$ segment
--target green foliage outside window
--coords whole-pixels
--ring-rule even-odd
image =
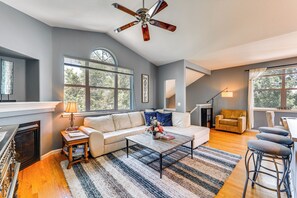
[[[258,78],[254,81],[254,107],[269,108],[294,109],[297,109],[297,68],[288,68],[286,69],[279,69],[269,70],[264,73],[265,74]]]
[[[130,110],[132,107],[131,101],[133,76],[132,77],[133,71],[128,69],[108,65],[104,65],[104,63],[100,63],[84,61],[69,58],[65,58],[64,73],[64,100],[65,104],[69,101],[74,101],[78,103],[78,108],[80,112],[87,111],[114,110]],[[113,63],[110,56],[107,56],[106,51],[100,55],[109,63]],[[92,54],[92,56],[99,55],[101,54],[97,52]],[[122,72],[128,74],[117,73]]]

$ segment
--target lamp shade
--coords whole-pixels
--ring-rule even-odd
[[[232,98],[233,96],[233,92],[228,91],[224,91],[224,93],[223,91],[221,96],[223,97]]]
[[[66,113],[77,113],[78,112],[77,107],[77,103],[75,102],[68,102],[65,110]]]

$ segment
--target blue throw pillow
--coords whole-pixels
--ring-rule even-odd
[[[157,112],[144,112],[146,124],[148,126],[150,126],[151,120],[152,119],[155,117],[157,117]]]
[[[161,121],[162,126],[172,126],[172,113],[163,113],[157,112],[157,119],[160,123]]]

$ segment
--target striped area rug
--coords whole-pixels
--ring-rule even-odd
[[[156,197],[165,198],[169,197],[186,198],[199,197],[204,198],[213,197],[218,193],[224,182],[232,172],[238,162],[241,158],[241,156],[204,146],[201,146],[194,150],[194,159],[188,156],[163,170],[163,178],[161,179],[158,171],[152,168],[156,168],[155,162],[149,163],[156,158],[156,154],[146,149],[136,146],[130,148],[130,152],[134,154],[126,158],[126,152],[122,150],[94,159],[90,159],[89,163],[74,164],[72,169],[66,169],[68,161],[62,161],[61,165],[69,187],[73,197],[78,198],[90,197],[123,198],[134,198]],[[170,155],[166,156],[163,160],[165,164],[173,161],[183,153],[178,151]],[[183,147],[183,151],[190,152],[190,149]],[[159,163],[157,159],[156,163]]]

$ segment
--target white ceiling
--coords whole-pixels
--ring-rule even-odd
[[[51,26],[101,32],[105,32],[117,40],[155,64],[160,65],[178,60],[185,59],[211,70],[290,57],[297,56],[297,41],[296,37],[297,31],[297,0],[185,0],[166,1],[170,5],[153,18],[177,25],[177,30],[173,33],[154,27],[150,27],[151,40],[144,43],[139,25],[117,34],[112,30],[134,20],[133,17],[113,8],[111,4],[116,2],[135,11],[141,6],[142,0],[25,0],[1,0],[5,3]],[[146,7],[153,5],[157,0],[146,0]]]

